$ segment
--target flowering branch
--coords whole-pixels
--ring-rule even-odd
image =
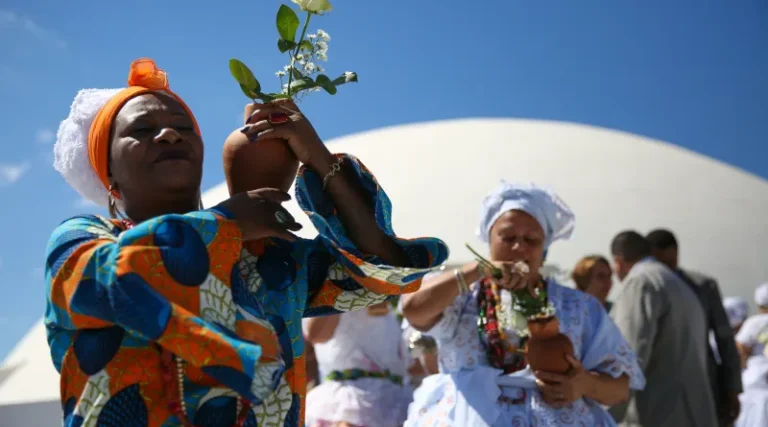
[[[290,98],[298,102],[299,96],[322,89],[332,95],[336,94],[338,85],[359,81],[355,72],[346,72],[333,80],[324,74],[323,68],[315,63],[316,60],[327,61],[328,44],[330,37],[325,31],[319,30],[314,34],[307,35],[310,21],[313,15],[321,15],[333,9],[328,0],[293,0],[306,14],[299,38],[295,40],[300,23],[299,18],[293,9],[285,5],[281,5],[276,15],[276,25],[279,35],[277,46],[280,52],[289,54],[289,64],[275,74],[280,78],[281,92],[271,93],[262,92],[261,85],[252,72],[244,63],[236,59],[231,59],[229,63],[230,72],[239,84],[244,94],[255,101],[259,100],[266,102],[281,98]],[[287,84],[282,83],[287,72]]]
[[[554,306],[547,300],[547,294],[545,289],[536,288],[532,294],[528,289],[520,289],[512,292],[513,298],[513,309],[523,315],[528,319],[553,316],[555,312]],[[482,268],[491,273],[491,278],[500,279],[504,276],[502,270],[486,259],[473,249],[470,245],[466,244],[466,246],[475,256]]]

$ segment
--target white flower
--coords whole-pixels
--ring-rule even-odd
[[[326,42],[330,41],[330,35],[326,32],[321,29],[319,29],[316,34],[317,34],[317,37]]]
[[[345,72],[344,73],[345,83],[348,83],[356,80],[358,78],[357,77],[356,73],[347,71]]]
[[[315,14],[320,14],[331,11],[332,7],[331,3],[327,0],[291,0],[295,3],[298,4],[301,9]]]
[[[318,52],[317,51],[316,56],[318,60],[327,61],[328,59],[327,54],[323,51],[322,52]]]
[[[283,70],[286,71],[290,71],[291,67],[290,65],[287,65],[283,67]]]
[[[277,77],[282,77],[286,75],[285,71],[279,71],[275,73]]]
[[[317,72],[321,73],[325,71],[324,68],[319,65],[312,64],[315,65],[316,69]]]
[[[315,34],[309,34],[307,37],[310,39],[314,39],[318,36]]]
[[[295,59],[300,61],[300,60],[304,59],[304,55],[303,54],[300,54],[296,55]]]
[[[315,64],[312,62],[307,62],[304,66],[305,71],[309,72],[313,72],[316,68]]]
[[[324,41],[318,41],[316,44],[316,53],[327,53],[328,47],[328,43]]]

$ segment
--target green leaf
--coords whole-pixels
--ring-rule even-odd
[[[296,43],[292,41],[283,39],[278,39],[277,46],[281,53],[284,53],[295,48],[296,47]]]
[[[241,84],[239,85],[244,94],[248,97],[252,99],[258,98],[260,96],[259,95],[258,91],[254,91]]]
[[[256,93],[260,92],[260,84],[251,71],[244,63],[236,59],[230,59],[229,64],[230,72],[237,82],[249,90]]]
[[[300,49],[304,51],[311,52],[314,48],[314,47],[310,41],[305,39],[300,43]]]
[[[277,99],[289,98],[289,96],[285,94],[279,93],[270,93],[266,94],[264,93],[260,93],[258,97],[256,98],[266,103],[271,102]]]
[[[332,83],[336,86],[342,85],[347,83],[358,82],[358,77],[356,73],[354,72],[347,72],[333,80]]]
[[[302,74],[297,68],[293,67],[292,69],[293,79],[300,79],[304,76]]]
[[[300,23],[297,15],[291,7],[285,5],[281,5],[277,13],[276,24],[278,32],[281,38],[288,41],[295,42],[296,33]]]
[[[332,95],[334,95],[337,93],[337,89],[333,82],[324,74],[321,74],[316,77],[316,83],[321,87],[327,92]]]
[[[304,76],[299,79],[294,80],[290,85],[291,92],[295,94],[297,92],[304,90],[313,88],[317,86],[311,77]]]

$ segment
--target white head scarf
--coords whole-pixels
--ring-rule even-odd
[[[757,288],[754,296],[756,304],[761,307],[768,307],[768,283],[764,283]]]
[[[60,123],[54,148],[54,167],[75,190],[83,197],[103,207],[108,207],[109,201],[107,192],[92,166],[89,158],[88,139],[90,128],[97,114],[106,103],[123,89],[83,89],[78,92],[71,106],[69,116]]]
[[[526,184],[512,184],[502,180],[499,186],[490,193],[483,201],[478,236],[484,243],[489,243],[489,237],[492,226],[499,217],[510,210],[519,210],[527,213],[535,218],[539,223],[544,231],[545,237],[544,245],[546,250],[552,242],[561,239],[568,240],[573,232],[575,221],[575,216],[568,206],[549,188],[539,187],[532,183]]]
[[[748,316],[749,308],[748,302],[742,298],[738,297],[728,297],[723,300],[723,305],[729,320],[730,326],[733,328],[744,322]]]

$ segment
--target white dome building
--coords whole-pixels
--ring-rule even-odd
[[[768,181],[735,168],[679,147],[622,132],[568,123],[510,119],[466,119],[399,126],[343,137],[331,142],[332,151],[355,154],[374,172],[394,203],[393,225],[399,236],[439,236],[451,247],[450,264],[471,260],[471,255],[464,247],[465,242],[484,249],[475,237],[480,201],[503,178],[510,181],[531,181],[554,188],[576,213],[577,222],[573,240],[553,244],[548,261],[567,271],[582,256],[594,253],[608,255],[611,238],[619,231],[631,228],[643,233],[660,226],[674,230],[681,244],[681,265],[717,277],[724,295],[744,297],[751,302],[754,286],[768,279],[765,245],[768,240]],[[38,325],[23,339],[0,370],[0,418],[6,426],[59,424],[58,412],[51,418],[50,408],[58,408],[58,379],[49,358],[42,325]],[[207,207],[228,197],[225,183],[205,193],[204,202]],[[286,206],[305,227],[302,236],[313,237],[312,226],[293,201]],[[32,414],[41,416],[40,422],[28,418]],[[28,411],[36,405],[43,410]]]

